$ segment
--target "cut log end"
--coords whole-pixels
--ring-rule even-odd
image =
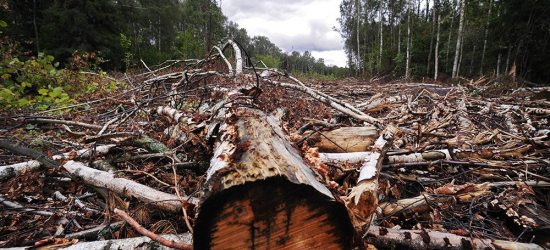
[[[212,196],[203,203],[195,225],[194,242],[194,249],[350,249],[354,233],[345,208],[342,204],[320,193],[311,186],[300,184],[295,184],[281,177],[277,177],[248,183],[230,188]]]

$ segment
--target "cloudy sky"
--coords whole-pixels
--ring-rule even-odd
[[[347,59],[343,49],[343,42],[339,33],[333,30],[333,26],[339,28],[338,20],[340,0],[226,0],[222,0],[222,12],[232,21],[238,23],[240,28],[245,28],[250,37],[257,35],[266,36],[275,44],[286,52],[295,51],[302,53],[307,50],[316,58],[324,58],[325,64],[345,67]]]

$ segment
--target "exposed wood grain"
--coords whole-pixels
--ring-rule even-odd
[[[233,111],[231,116],[220,127],[219,139],[216,143],[213,157],[207,175],[206,188],[201,201],[200,211],[195,224],[194,243],[195,249],[350,249],[354,234],[344,203],[337,201],[330,191],[318,181],[310,167],[306,165],[297,151],[286,139],[276,118],[269,116],[258,110],[245,108],[240,108]]]
[[[340,147],[344,148],[348,152],[359,152],[368,151],[369,147],[373,145],[378,135],[377,129],[374,127],[344,127],[330,131],[321,132],[326,136],[316,133],[309,138],[315,142],[314,146],[319,148],[319,152],[343,153],[344,151]]]

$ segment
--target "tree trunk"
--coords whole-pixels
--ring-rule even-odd
[[[484,40],[482,54],[480,69],[480,75],[483,75],[483,69],[485,57],[486,50],[487,44],[487,40],[489,28],[489,22],[491,17],[491,13],[493,2],[493,0],[490,1],[490,2],[485,29]]]
[[[360,1],[358,0],[356,0],[356,9],[357,27],[357,32],[356,36],[357,42],[357,66],[356,64],[357,70],[356,75],[359,76],[361,67],[360,62],[361,62],[360,57],[361,59],[360,52]]]
[[[499,53],[498,55],[496,69],[496,76],[500,76],[500,72],[501,56],[503,54]]]
[[[449,30],[449,34],[448,38],[446,54],[445,65],[445,72],[448,73],[449,52],[449,50],[451,42],[453,28],[454,18],[454,13],[453,13],[455,6],[455,0],[453,0],[453,2],[450,15],[451,15],[451,22]]]
[[[430,74],[430,69],[431,64],[430,64],[432,56],[433,45],[435,28],[436,16],[436,9],[435,5],[436,3],[434,1],[434,7],[432,11],[432,24],[431,28],[430,45],[427,63],[427,76],[431,75]],[[428,15],[428,10],[426,10],[426,14]],[[428,0],[427,3],[427,8],[429,7],[428,4]]]
[[[203,12],[204,13],[208,13],[208,18],[204,20],[203,19],[204,35],[203,33],[204,38],[205,54],[208,54],[210,50],[212,47],[212,34],[213,32],[210,19],[210,12],[209,14],[210,6],[210,0],[202,0],[201,3],[201,8]]]
[[[434,65],[434,72],[435,70],[434,76],[434,80],[438,81],[437,80],[438,76],[439,64],[439,54],[440,34],[440,27],[441,25],[440,20],[440,16],[441,16],[439,12],[440,11],[439,6],[439,2],[440,1],[436,0],[435,5],[437,7],[433,10],[438,12],[437,19],[437,32],[436,39]]]
[[[407,20],[407,30],[408,28],[407,35],[407,44],[406,65],[405,78],[410,78],[410,56],[411,38],[410,11],[409,9]]]
[[[400,11],[399,13],[398,22],[397,26],[398,24],[398,43],[397,41],[398,49],[398,55],[402,54],[401,53],[401,20],[402,16]]]
[[[470,74],[474,73],[473,72],[475,60],[476,50],[476,45],[473,46],[473,51],[471,60],[470,69]]]
[[[461,35],[461,42],[459,54],[458,66],[457,67],[455,77],[458,77],[460,75],[463,57],[463,53],[464,43],[463,39],[464,35]],[[464,34],[464,30],[463,28],[463,33],[461,34]],[[467,22],[466,23],[467,25]]]
[[[509,64],[511,55],[511,51],[513,46],[510,45],[508,49],[506,62],[505,65],[505,71],[503,72],[508,73],[509,71]],[[519,49],[521,46],[521,41],[518,47],[517,52],[518,53],[519,53]]]
[[[38,55],[40,53],[39,36],[37,24],[36,15],[37,10],[36,5],[36,0],[33,0],[33,23],[35,34],[36,51],[36,55]]]
[[[426,11],[425,15],[426,21],[427,23],[429,19],[428,15],[429,17],[429,0],[426,0],[426,6],[425,13]]]
[[[379,70],[382,70],[382,64],[383,46],[383,23],[382,4],[382,0],[380,3],[379,9],[380,25],[379,29],[380,39],[379,59],[378,63],[379,67]]]
[[[453,67],[452,77],[454,78],[458,76],[458,71],[461,45],[463,36],[463,31],[464,21],[465,19],[464,14],[465,4],[466,0],[461,0],[460,11],[460,17],[458,34],[455,53],[455,57]]]
[[[350,249],[354,232],[345,206],[337,200],[327,188],[316,179],[314,173],[303,161],[300,155],[286,139],[280,127],[279,120],[256,109],[236,108],[219,128],[221,132],[215,145],[214,155],[209,169],[194,232],[194,249]]]

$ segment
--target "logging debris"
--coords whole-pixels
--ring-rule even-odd
[[[442,83],[410,83],[403,80],[376,85],[357,79],[301,81],[275,69],[254,72],[238,62],[234,67],[222,53],[213,53],[204,60],[188,61],[153,67],[151,71],[120,77],[129,80],[131,90],[90,98],[105,99],[101,102],[84,102],[66,109],[21,115],[2,113],[1,139],[19,147],[34,150],[28,155],[3,146],[0,150],[0,247],[32,246],[44,240],[74,236],[83,231],[100,229],[94,236],[86,235],[87,240],[104,240],[138,237],[140,232],[128,226],[106,227],[123,220],[112,211],[124,210],[143,227],[156,234],[179,234],[187,232],[186,218],[192,226],[199,222],[197,214],[202,196],[211,176],[212,160],[223,160],[213,146],[231,133],[223,124],[235,125],[240,120],[231,114],[239,108],[252,108],[268,114],[279,111],[282,137],[294,144],[299,156],[313,171],[316,180],[335,200],[345,204],[363,242],[380,249],[405,247],[414,248],[434,247],[443,244],[456,246],[455,241],[471,240],[471,249],[478,247],[477,240],[492,248],[502,248],[500,244],[526,244],[534,249],[549,248],[550,212],[550,126],[548,122],[550,101],[538,97],[549,91],[548,87],[501,89],[485,79],[449,85]],[[161,201],[138,195],[146,189],[116,188],[127,181],[167,196]],[[358,210],[356,206],[363,192],[369,192],[379,205]],[[95,167],[106,184],[88,181],[84,167]],[[228,157],[239,158],[251,147],[244,139]],[[41,167],[49,161],[54,161],[67,168]],[[282,188],[273,192],[284,200],[289,191]],[[349,149],[362,136],[361,142],[371,141],[356,149]],[[357,132],[337,134],[337,130],[370,131],[368,135]],[[360,172],[367,166],[374,166],[366,179]],[[369,177],[377,182],[365,188],[360,186]],[[387,138],[382,144],[372,147],[378,137]],[[288,199],[290,207],[305,198]],[[237,200],[251,194],[241,191]],[[384,137],[390,125],[392,134]],[[251,192],[262,187],[251,186]],[[37,158],[35,152],[46,157]]]

